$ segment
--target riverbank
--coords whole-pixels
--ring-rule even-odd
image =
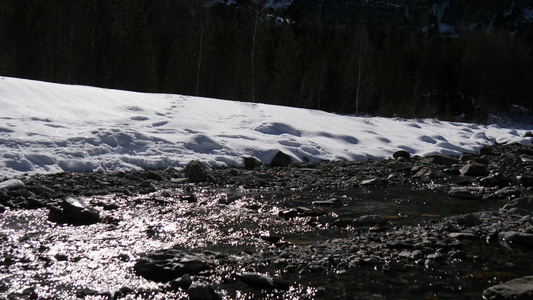
[[[80,297],[122,299],[163,299],[189,297],[255,298],[392,299],[424,298],[429,299],[479,299],[484,292],[490,296],[489,288],[509,280],[533,274],[529,252],[533,242],[532,210],[533,147],[515,144],[484,148],[477,155],[412,157],[407,153],[397,152],[392,159],[369,161],[337,161],[276,167],[251,163],[252,168],[197,169],[193,174],[185,169],[119,171],[111,174],[97,173],[69,173],[23,176],[2,182],[0,190],[2,255],[0,295],[7,299],[34,297],[45,299]],[[81,212],[68,208],[71,203],[82,208]]]

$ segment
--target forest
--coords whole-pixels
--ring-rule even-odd
[[[146,92],[172,93],[309,108],[344,114],[359,114],[409,118],[435,117],[440,119],[484,122],[489,114],[505,113],[515,104],[533,110],[533,27],[531,23],[512,32],[502,23],[495,22],[489,26],[477,26],[454,36],[440,34],[437,23],[425,30],[418,29],[403,21],[392,21],[386,26],[369,22],[351,23],[329,23],[296,13],[277,15],[261,1],[243,0],[230,5],[221,4],[207,5],[204,0],[76,0],[1,0],[0,7],[0,75],[62,83],[87,85]]]

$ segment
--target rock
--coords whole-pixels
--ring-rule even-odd
[[[495,174],[490,175],[479,180],[479,185],[486,187],[504,186],[508,186],[511,182],[510,178],[505,177],[503,174],[499,173],[495,173]]]
[[[257,158],[251,157],[243,157],[244,164],[245,168],[249,169],[253,169],[256,167],[257,167],[261,166],[261,162],[256,159]]]
[[[400,150],[395,152],[394,152],[392,156],[393,156],[394,159],[403,158],[410,158],[410,153],[404,150]]]
[[[533,137],[533,132],[529,131],[525,133],[524,136],[525,137]]]
[[[0,183],[0,189],[11,190],[16,189],[22,187],[24,187],[25,184],[20,180],[18,179],[11,179],[1,182]]]
[[[515,199],[503,206],[503,208],[508,210],[512,208],[519,208],[531,211],[533,211],[533,196],[527,196],[529,197],[524,197]]]
[[[479,163],[473,163],[463,166],[460,170],[461,175],[470,176],[482,176],[486,175],[487,171],[487,166]]]
[[[459,161],[463,162],[467,162],[474,159],[474,156],[471,154],[463,154],[459,156]]]
[[[288,289],[291,285],[291,283],[282,279],[275,278],[265,275],[257,273],[251,272],[246,272],[248,273],[236,274],[235,273],[235,277],[247,284],[256,288],[269,290],[274,289]]]
[[[290,165],[292,161],[291,157],[281,151],[278,151],[272,160],[270,164],[270,166],[275,167],[286,167]]]
[[[179,289],[180,288],[186,291],[187,290],[188,290],[192,283],[192,279],[190,275],[188,274],[184,274],[182,277],[175,280],[171,280],[169,283],[170,286],[175,289]]]
[[[429,155],[423,158],[422,162],[426,163],[430,163],[442,165],[452,165],[458,163],[458,160],[454,158],[447,156],[439,154],[434,154],[436,155]]]
[[[385,220],[382,216],[376,215],[366,215],[356,218],[353,222],[353,226],[360,227],[370,226],[374,226],[382,224],[386,221]]]
[[[218,295],[212,286],[203,283],[193,282],[187,291],[190,300],[216,300],[221,299],[220,295]]]
[[[500,189],[495,192],[494,191],[494,195],[498,198],[511,197],[517,196],[521,196],[522,194],[523,193],[519,190],[515,188],[511,187],[507,187]]]
[[[454,187],[449,191],[448,195],[451,197],[459,198],[464,199],[469,199],[476,200],[481,199],[481,197],[478,193],[482,190],[480,188],[470,187]]]
[[[480,218],[473,214],[465,214],[467,215],[459,216],[457,219],[457,224],[463,226],[467,226],[469,227],[477,225],[482,224],[482,220]]]
[[[325,200],[321,200],[313,201],[312,204],[318,206],[337,206],[342,205],[342,201],[340,199],[336,198],[330,198],[332,199]]]
[[[82,200],[75,198],[66,198],[61,204],[61,208],[54,207],[50,208],[48,219],[49,221],[59,223],[66,223],[76,225],[87,225],[97,223],[100,219],[99,212],[93,208],[85,204]]]
[[[139,259],[134,266],[136,274],[150,280],[160,282],[166,282],[181,277],[186,274],[196,275],[203,271],[211,269],[212,265],[208,259],[202,254],[189,254],[176,249],[166,249],[144,254]]]
[[[217,180],[213,174],[204,164],[197,160],[194,160],[189,162],[186,166],[184,170],[185,177],[189,178],[191,182],[214,182]]]
[[[523,186],[525,187],[529,187],[533,186],[533,176],[518,176],[517,178],[519,183]]]
[[[499,236],[499,238],[506,242],[510,244],[517,244],[525,246],[533,246],[533,234],[529,233],[513,231],[509,231],[511,232],[500,232],[498,236]]]
[[[471,233],[459,232],[453,232],[448,234],[451,238],[460,239],[458,240],[469,239],[478,239],[480,238],[476,235]]]
[[[527,276],[508,281],[491,287],[483,291],[483,298],[489,300],[524,300],[533,299],[533,276]]]
[[[373,178],[371,179],[364,180],[359,184],[362,186],[378,186],[385,185],[388,183],[386,179]]]
[[[264,275],[256,273],[243,273],[241,274],[235,274],[236,277],[243,282],[251,286],[253,286],[262,289],[274,289],[275,287],[274,281],[271,277]]]
[[[418,178],[436,178],[441,177],[437,174],[439,173],[434,172],[431,168],[427,167],[423,167],[419,168],[413,168],[412,171],[414,173],[413,178],[417,179]]]

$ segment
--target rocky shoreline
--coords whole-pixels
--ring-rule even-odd
[[[397,151],[392,159],[357,162],[332,162],[293,164],[282,158],[279,164],[265,165],[252,161],[245,163],[249,168],[208,169],[193,161],[184,169],[118,171],[112,174],[94,173],[89,174],[73,173],[24,176],[0,182],[0,209],[2,213],[2,248],[0,298],[13,299],[32,297],[36,299],[54,299],[54,294],[35,287],[13,291],[20,283],[9,275],[30,265],[43,268],[80,263],[72,258],[76,253],[48,255],[50,245],[42,245],[56,229],[85,230],[91,226],[108,226],[114,230],[128,228],[127,214],[143,209],[165,218],[166,210],[186,208],[183,216],[205,223],[209,214],[220,215],[211,241],[208,229],[197,230],[198,241],[194,245],[176,242],[156,224],[142,232],[142,238],[165,240],[170,246],[116,257],[127,264],[131,274],[156,283],[156,287],[142,288],[125,284],[112,290],[99,290],[89,286],[76,287],[62,293],[79,297],[99,297],[103,299],[178,298],[187,296],[191,299],[244,298],[405,299],[418,296],[428,299],[508,299],[526,299],[533,295],[530,251],[533,246],[533,145],[496,145],[481,149],[481,153],[450,157],[439,155],[412,157],[404,151]],[[464,202],[473,207],[470,212],[462,214],[390,214],[379,210],[360,212],[354,191],[376,196],[383,192],[400,193],[397,202],[414,201],[409,193],[431,191],[452,199],[451,205],[461,206]],[[18,247],[6,229],[19,211],[38,211],[44,225],[36,239],[44,249],[27,247],[35,260],[26,261],[12,250]]]

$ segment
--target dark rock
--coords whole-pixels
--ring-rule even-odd
[[[504,176],[504,175],[500,173],[496,173],[480,179],[479,181],[479,185],[486,187],[504,186],[508,186],[511,182],[512,181],[511,179]]]
[[[533,186],[533,176],[518,176],[517,178],[519,183],[523,186],[525,187],[529,187]]]
[[[483,299],[492,300],[526,300],[533,299],[533,276],[527,276],[508,281],[491,287],[483,291]]]
[[[464,199],[469,199],[476,200],[481,199],[481,197],[478,192],[482,191],[478,188],[472,187],[467,187],[469,186],[465,187],[453,187],[448,193],[450,197],[452,197]]]
[[[531,215],[531,211],[515,207],[508,210],[508,214],[511,214],[523,216]]]
[[[247,272],[248,273],[236,274],[235,273],[235,277],[241,281],[251,286],[261,289],[268,289],[266,290],[275,289],[286,289],[290,287],[290,283],[283,280],[282,279],[272,278],[268,276],[257,273]]]
[[[366,215],[357,218],[353,220],[353,225],[357,227],[372,226],[374,226],[382,224],[386,221],[382,216],[376,215]]]
[[[494,193],[495,196],[501,198],[515,196],[521,196],[522,194],[523,193],[519,190],[515,188],[511,187],[506,187],[501,189],[500,189],[495,192]]]
[[[459,216],[457,219],[457,224],[461,225],[462,226],[468,226],[468,227],[477,225],[482,224],[482,220],[480,218],[473,214],[465,214],[467,215]]]
[[[190,275],[188,274],[184,274],[182,277],[175,280],[173,280],[169,281],[169,285],[173,288],[175,289],[179,289],[188,290],[192,283],[192,279]]]
[[[533,137],[533,132],[529,131],[525,133],[524,136],[525,137]]]
[[[414,246],[410,243],[405,241],[394,240],[390,240],[392,241],[387,241],[386,244],[387,248],[394,249],[402,250],[403,249],[410,249]]]
[[[499,238],[506,242],[510,244],[517,244],[527,246],[533,246],[533,234],[529,233],[513,231],[509,231],[511,232],[500,232],[499,234]]]
[[[82,200],[75,198],[66,198],[61,204],[61,208],[54,207],[50,208],[48,219],[49,221],[59,223],[66,223],[76,225],[87,225],[97,223],[100,219],[99,212],[93,208],[85,204]]]
[[[393,156],[394,159],[403,158],[410,158],[410,153],[404,150],[400,150],[395,152],[394,152],[392,156]]]
[[[163,177],[160,175],[152,171],[147,171],[146,174],[146,178],[149,179],[160,181],[163,180]]]
[[[458,160],[454,158],[447,156],[439,154],[434,154],[436,155],[429,155],[423,158],[421,162],[428,163],[429,163],[441,165],[452,165],[458,163]]]
[[[459,156],[459,161],[463,162],[467,162],[474,159],[474,156],[471,154],[464,154]]]
[[[286,167],[290,165],[292,161],[291,157],[281,151],[278,151],[272,160],[270,164],[270,166],[275,167]]]
[[[259,167],[261,164],[262,163],[253,157],[243,157],[244,163],[245,168],[250,169],[254,169],[255,167]]]
[[[533,196],[527,196],[529,197],[524,197],[515,199],[503,206],[504,209],[519,208],[524,209],[529,211],[533,211]]]
[[[204,164],[197,160],[194,160],[189,162],[186,166],[184,170],[185,177],[189,178],[191,182],[214,182],[217,180],[213,174]]]
[[[203,283],[193,282],[187,291],[190,300],[216,300],[221,299],[220,295],[218,295],[212,286]]]
[[[186,274],[195,275],[212,268],[211,264],[203,254],[189,254],[176,249],[170,249],[166,250],[161,250],[141,255],[140,259],[136,263],[134,267],[135,272],[140,276],[153,281],[164,282],[178,278]]]
[[[342,205],[342,203],[340,199],[336,198],[332,198],[328,200],[321,200],[313,201],[312,204],[318,206],[335,206]]]
[[[460,173],[463,175],[468,176],[481,176],[486,175],[487,171],[487,166],[479,163],[472,163],[466,165],[460,169]]]

